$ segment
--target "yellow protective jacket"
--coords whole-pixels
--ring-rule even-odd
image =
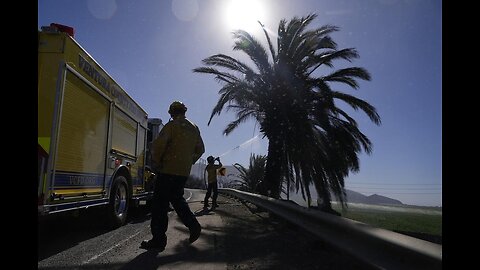
[[[200,134],[200,131],[196,125],[183,116],[179,116],[167,123],[161,130],[157,139],[153,142],[152,149],[152,159],[156,168],[160,173],[183,176],[189,176],[192,166],[201,156],[205,151],[204,143]]]
[[[221,163],[217,165],[213,164],[208,164],[205,169],[205,173],[206,171],[208,175],[208,183],[215,183],[217,180],[217,170],[223,167]]]

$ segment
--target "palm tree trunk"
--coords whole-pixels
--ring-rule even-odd
[[[331,197],[329,192],[324,188],[322,193],[323,201],[323,207],[325,211],[329,211],[333,210],[332,208],[331,201]]]
[[[282,144],[280,140],[272,139],[269,138],[268,154],[264,180],[261,191],[261,194],[272,197],[277,199],[280,198],[281,186],[281,162]]]
[[[331,195],[328,189],[328,187],[324,186],[321,187],[317,186],[317,191],[318,195],[322,200],[322,205],[318,207],[323,211],[328,213],[333,214],[340,216],[340,214],[332,208],[331,199]]]

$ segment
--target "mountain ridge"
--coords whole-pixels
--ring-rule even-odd
[[[403,205],[403,203],[399,200],[394,199],[381,195],[377,194],[373,194],[368,196],[352,190],[346,189],[347,199],[347,203],[362,203],[366,204],[385,205],[385,204],[390,205]]]

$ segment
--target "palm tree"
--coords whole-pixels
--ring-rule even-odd
[[[374,124],[380,125],[380,118],[375,108],[365,101],[343,92],[334,89],[332,83],[344,84],[357,90],[359,86],[357,80],[371,80],[370,75],[366,69],[358,67],[343,68],[324,75],[319,71],[333,68],[333,61],[341,59],[350,61],[360,56],[354,48],[339,49],[329,34],[339,30],[336,26],[326,25],[307,31],[307,27],[316,17],[316,13],[300,18],[295,17],[288,22],[284,19],[279,22],[276,50],[267,31],[261,23],[269,49],[264,48],[261,43],[247,32],[239,30],[233,32],[235,43],[233,49],[244,52],[255,63],[253,68],[236,59],[224,54],[216,54],[203,60],[204,67],[194,68],[194,72],[212,74],[223,85],[219,91],[219,99],[211,114],[208,125],[215,115],[219,115],[224,109],[236,111],[236,119],[227,125],[223,133],[227,135],[244,122],[250,119],[257,121],[264,136],[268,138],[268,154],[264,180],[260,188],[260,193],[279,199],[282,188],[282,183],[293,184],[296,189],[301,191],[304,198],[310,202],[311,198],[310,187],[314,186],[318,194],[330,209],[331,193],[345,206],[344,178],[351,172],[359,171],[358,155],[363,149],[366,153],[371,154],[371,142],[359,129],[356,121],[336,105],[335,101],[339,100],[357,110],[363,110]]]
[[[242,165],[236,162],[233,166],[240,172],[240,180],[234,181],[234,184],[238,185],[240,189],[246,191],[256,193],[258,192],[258,189],[263,180],[265,171],[266,157],[265,155],[250,155],[249,166],[250,167],[246,168]]]

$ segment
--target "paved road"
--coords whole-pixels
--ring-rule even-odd
[[[184,195],[188,201],[192,211],[196,212],[203,229],[200,238],[191,245],[187,244],[189,234],[188,230],[179,220],[175,212],[169,212],[169,228],[167,232],[168,242],[165,251],[159,253],[138,248],[142,239],[150,239],[150,216],[146,208],[138,210],[131,214],[127,224],[115,230],[109,230],[101,226],[102,222],[102,213],[98,211],[89,211],[76,217],[65,215],[55,216],[39,223],[38,262],[38,269],[186,269],[191,270],[204,269],[366,269],[357,262],[336,251],[332,250],[308,235],[285,223],[274,219],[252,205],[245,204],[231,198],[219,196],[220,207],[215,211],[207,213],[200,212],[205,191],[191,190],[187,189]]]
[[[156,269],[160,267],[171,269],[226,269],[226,262],[215,262],[215,237],[222,231],[211,231],[205,228],[215,227],[221,227],[221,219],[219,215],[204,215],[198,217],[204,229],[200,238],[192,245],[188,245],[189,231],[179,220],[174,212],[169,213],[170,224],[167,233],[168,241],[166,250],[161,253],[148,251],[139,248],[140,242],[144,239],[150,239],[150,216],[146,209],[141,209],[133,213],[129,223],[117,229],[111,231],[94,222],[103,219],[98,211],[90,211],[77,217],[66,215],[51,218],[40,224],[39,235],[39,258],[38,265],[39,269],[139,269]],[[205,193],[186,190],[184,196],[188,201],[192,211],[199,211],[202,207],[200,203]],[[199,268],[198,261],[203,262]]]

